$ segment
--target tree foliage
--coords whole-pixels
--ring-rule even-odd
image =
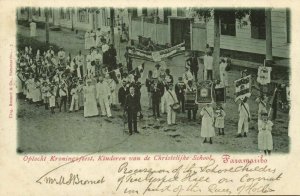
[[[241,23],[242,23],[242,19],[248,15],[250,16],[249,18],[251,22],[251,11],[254,9],[248,8],[207,8],[192,8],[196,13],[196,14],[199,18],[205,20],[203,21],[208,22],[214,16],[220,17],[222,20],[226,20],[231,14],[232,13],[234,13],[237,20]]]

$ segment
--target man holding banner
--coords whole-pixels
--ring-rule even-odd
[[[245,137],[247,137],[247,134],[249,130],[249,123],[251,119],[251,116],[249,106],[247,102],[248,97],[243,97],[245,98],[242,98],[238,108],[239,113],[238,130],[238,135],[236,136],[237,138],[242,137],[242,130],[243,128],[244,136]]]

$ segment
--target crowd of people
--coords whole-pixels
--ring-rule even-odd
[[[89,117],[101,115],[110,118],[114,115],[111,109],[121,107],[127,119],[129,134],[138,133],[137,124],[137,118],[143,118],[141,103],[141,89],[144,84],[148,94],[148,108],[153,111],[153,119],[160,120],[161,114],[167,113],[167,126],[176,125],[176,116],[178,112],[187,112],[188,121],[196,121],[197,112],[199,108],[193,99],[188,98],[187,94],[196,94],[197,86],[199,65],[195,52],[186,60],[185,71],[176,83],[165,62],[158,63],[148,73],[145,84],[141,80],[144,70],[144,63],[132,69],[132,59],[125,53],[127,68],[116,60],[116,51],[113,45],[109,45],[109,38],[101,34],[102,30],[98,29],[94,36],[92,32],[87,33],[85,48],[90,52],[85,56],[80,51],[72,59],[71,54],[67,55],[63,48],[56,53],[50,45],[48,51],[33,51],[30,46],[18,49],[17,73],[18,79],[18,91],[20,98],[24,98],[27,102],[36,104],[38,106],[43,106],[53,114],[58,110],[62,112],[75,112],[79,110],[84,110],[84,117]],[[201,137],[205,138],[203,142],[212,144],[212,139],[215,135],[215,127],[218,131],[218,135],[224,135],[225,117],[225,104],[217,103],[215,108],[210,104],[204,104],[200,111],[202,121],[201,126]],[[273,123],[268,119],[267,110],[268,105],[265,96],[257,99],[259,105],[258,118],[258,141],[259,149],[269,154],[273,147],[271,131]],[[213,59],[211,51],[207,51],[203,58],[205,74],[204,80],[214,80],[215,86],[228,87],[228,78],[227,73],[231,58],[225,57],[220,60],[220,79],[213,78]],[[251,115],[246,97],[240,101],[238,109],[239,116],[237,137],[247,137]],[[94,41],[89,40],[92,37]]]

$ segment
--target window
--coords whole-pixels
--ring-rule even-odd
[[[62,7],[60,10],[60,18],[63,19],[64,19],[64,9]]]
[[[179,16],[184,17],[185,15],[184,8],[177,8],[177,16]]]
[[[259,9],[255,10],[251,10],[251,37],[255,39],[266,39],[265,20],[265,10],[263,9]]]
[[[48,8],[48,14],[49,18],[52,18],[53,16],[52,8]]]
[[[147,8],[142,8],[142,12],[143,16],[147,16]]]
[[[290,28],[291,22],[290,15],[290,11],[288,8],[286,11],[286,25],[287,39],[287,43],[291,43],[291,35]]]
[[[63,19],[70,20],[70,9],[66,9],[62,8],[60,10],[60,18]]]
[[[89,23],[89,16],[88,9],[79,9],[78,12],[78,18],[79,22],[85,23]]]
[[[20,12],[22,15],[25,14],[26,14],[26,8],[22,8],[21,7]]]
[[[33,12],[32,10],[33,15],[38,16],[40,17],[41,15],[41,9],[39,8],[33,8]]]
[[[236,25],[235,12],[230,10],[231,11],[224,11],[224,14],[222,14],[221,21],[221,35],[237,36],[236,35]]]
[[[171,8],[163,8],[163,21],[164,23],[168,23],[168,16],[171,16]]]
[[[130,11],[132,18],[137,18],[138,17],[138,13],[136,8],[131,8]]]

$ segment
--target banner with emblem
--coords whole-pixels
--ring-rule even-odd
[[[241,99],[245,97],[250,97],[251,95],[251,75],[249,75],[247,76],[242,78],[235,81],[234,80],[235,88],[235,98],[236,96],[235,101],[237,101],[239,99]]]
[[[215,102],[220,103],[225,103],[226,101],[226,91],[225,87],[220,87],[222,88],[215,88],[214,93],[215,91]]]
[[[212,81],[208,80],[200,82],[197,85],[196,102],[197,104],[208,103],[212,103],[213,101],[213,93],[212,89],[213,85]]]
[[[271,82],[271,74],[272,68],[270,67],[261,66],[258,68],[257,81],[257,82],[263,85],[265,85]]]

